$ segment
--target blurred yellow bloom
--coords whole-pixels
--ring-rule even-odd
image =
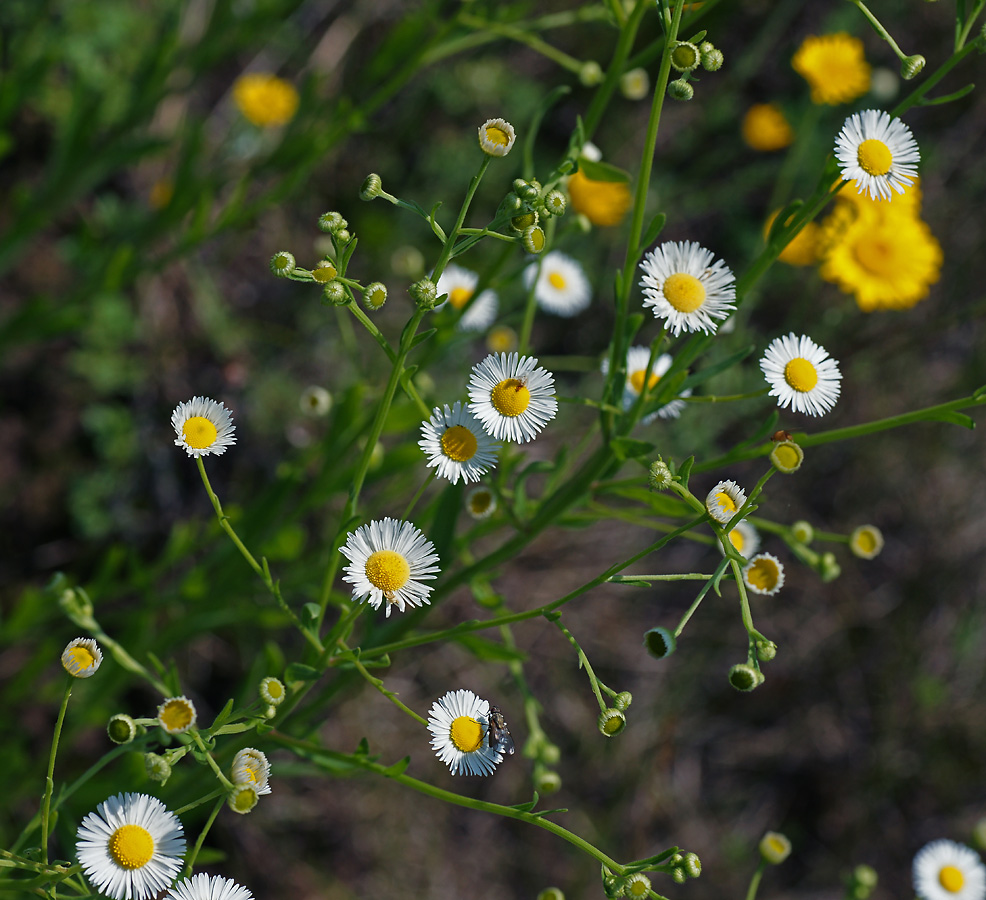
[[[298,92],[292,84],[269,73],[251,73],[239,77],[233,87],[233,98],[236,105],[244,116],[253,124],[263,128],[281,126],[291,120],[297,109],[299,101]]]
[[[170,204],[174,191],[174,185],[170,180],[164,179],[160,179],[152,185],[148,194],[148,202],[151,207],[155,209],[162,209],[166,207]]]
[[[821,230],[818,224],[814,222],[808,222],[790,241],[783,249],[777,259],[793,266],[807,266],[816,264],[820,256],[820,242]],[[780,211],[778,209],[769,216],[764,228],[764,237],[768,236],[774,221]]]
[[[783,149],[792,143],[794,136],[792,129],[780,108],[775,103],[755,104],[746,112],[741,125],[741,131],[744,142],[753,149],[760,152],[771,152]]]
[[[792,66],[808,83],[811,89],[811,101],[816,104],[835,105],[850,102],[868,91],[870,86],[870,66],[865,60],[863,42],[844,32],[820,36],[807,36],[792,59]]]
[[[583,215],[593,224],[600,227],[616,226],[621,222],[632,204],[632,198],[628,184],[624,182],[597,181],[587,178],[580,170],[569,178],[568,191],[574,211]]]

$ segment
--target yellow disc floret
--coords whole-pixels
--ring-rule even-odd
[[[128,870],[135,870],[143,867],[152,859],[154,851],[154,841],[150,833],[144,828],[138,825],[128,823],[117,829],[111,836],[108,843],[108,851],[114,862],[122,868]]]
[[[730,513],[735,513],[738,508],[732,497],[725,491],[719,491],[715,496],[715,502],[719,508]]]
[[[171,733],[180,733],[186,729],[193,723],[195,716],[194,710],[189,701],[183,698],[176,698],[166,702],[159,710],[159,719],[163,727]]]
[[[746,542],[744,534],[736,529],[734,529],[729,534],[730,541],[737,551],[742,554],[745,543]]]
[[[483,728],[475,719],[465,716],[459,716],[453,720],[450,730],[450,738],[457,749],[461,752],[468,753],[475,752],[481,745],[483,737]]]
[[[663,285],[663,293],[665,298],[674,309],[682,313],[691,313],[701,307],[706,297],[706,290],[702,283],[692,275],[685,273],[675,273],[666,279]]]
[[[449,294],[449,303],[456,309],[462,309],[473,295],[473,290],[465,287],[455,287]]]
[[[520,379],[510,378],[499,382],[492,390],[490,399],[493,406],[501,415],[508,417],[517,417],[526,411],[530,403],[531,396],[528,388]]]
[[[367,578],[373,586],[387,594],[392,594],[405,585],[410,577],[410,567],[403,555],[391,550],[380,550],[371,554],[368,558],[365,565],[365,573]]]
[[[814,365],[804,358],[798,357],[787,362],[784,371],[784,376],[788,385],[795,390],[803,393],[811,391],[816,385],[818,381],[818,373]]]
[[[943,866],[939,873],[939,882],[944,889],[952,893],[958,893],[962,888],[964,884],[964,877],[961,871],[955,866]]]
[[[211,446],[215,441],[218,435],[216,426],[207,418],[200,416],[192,416],[182,425],[182,433],[188,445],[194,449],[204,449]]]
[[[787,469],[796,469],[800,464],[802,458],[793,445],[788,444],[776,446],[775,451],[776,457],[781,466]]]
[[[643,389],[645,377],[645,371],[642,369],[632,373],[628,379],[634,391],[639,394]],[[652,391],[661,378],[652,372],[648,380],[648,389]]]
[[[893,162],[893,158],[891,152],[885,143],[876,139],[869,139],[862,142],[859,146],[857,156],[860,167],[871,176],[883,176],[889,172]]]
[[[498,146],[507,147],[511,142],[511,137],[504,128],[497,125],[486,126],[485,132],[486,140]]]
[[[749,567],[746,573],[746,579],[751,586],[763,592],[771,592],[776,588],[779,575],[777,564],[767,557],[761,557]]]
[[[560,291],[565,289],[566,285],[566,280],[559,272],[551,272],[548,277],[548,281],[553,288]]]
[[[90,648],[83,646],[75,646],[65,652],[68,657],[67,663],[65,666],[67,670],[74,673],[82,671],[92,666],[97,662],[97,658]]]
[[[440,440],[442,451],[446,457],[456,462],[466,462],[475,455],[478,446],[476,437],[467,427],[460,425],[455,425],[445,431]]]

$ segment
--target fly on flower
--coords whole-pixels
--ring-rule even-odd
[[[504,717],[499,708],[491,705],[488,722],[488,742],[491,749],[502,754],[513,755],[515,751],[515,745]]]

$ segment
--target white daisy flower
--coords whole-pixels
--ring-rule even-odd
[[[231,879],[199,873],[174,885],[169,892],[165,895],[164,900],[253,900],[253,894],[246,888],[236,883]]]
[[[171,421],[177,436],[174,444],[184,448],[189,456],[198,457],[214,454],[219,455],[236,442],[231,412],[223,404],[198,395],[190,401],[180,403],[173,412]]]
[[[496,439],[524,443],[533,439],[548,421],[557,414],[558,402],[553,396],[554,380],[552,374],[537,365],[537,358],[520,356],[515,352],[508,354],[492,354],[472,368],[468,391],[470,400],[469,409],[482,424],[487,433]]]
[[[722,524],[728,523],[732,517],[736,514],[746,501],[746,494],[736,483],[730,480],[719,482],[709,493],[705,502],[706,508],[712,518]]]
[[[244,748],[236,753],[233,760],[231,771],[231,779],[234,784],[247,784],[253,786],[259,796],[271,793],[271,789],[269,785],[270,764],[266,756],[263,752],[253,748]]]
[[[157,716],[160,727],[169,734],[175,735],[185,733],[196,725],[197,719],[197,713],[193,703],[186,696],[181,696],[167,699],[159,706]]]
[[[97,670],[101,664],[103,656],[100,648],[95,640],[81,637],[70,641],[61,654],[62,665],[69,674],[77,678],[87,678],[92,676]]]
[[[925,845],[914,858],[912,871],[914,891],[921,900],[982,900],[986,895],[986,870],[977,853],[965,845],[950,840],[940,839]]]
[[[776,594],[783,586],[785,578],[783,565],[776,557],[769,553],[761,553],[752,558],[743,570],[743,579],[748,589],[755,593],[770,596]]]
[[[636,401],[643,389],[647,366],[650,359],[650,348],[643,346],[634,346],[628,350],[626,360],[626,378],[622,400],[624,409],[629,409]],[[641,420],[643,424],[649,424],[658,418],[670,419],[679,417],[686,405],[683,399],[676,398],[667,402]],[[672,365],[672,357],[668,354],[662,354],[655,359],[648,381],[648,392],[652,395],[660,379],[665,375]],[[602,360],[602,370],[604,375],[608,373],[609,365],[608,357]],[[686,389],[679,394],[678,398],[691,397],[692,389]]]
[[[539,307],[548,313],[562,317],[573,317],[587,308],[590,304],[592,296],[591,286],[580,264],[572,258],[558,251],[550,251],[537,262],[531,264],[524,272],[525,286],[529,288],[535,283],[534,291],[535,299]]]
[[[490,489],[483,487],[477,487],[468,494],[465,502],[467,511],[474,519],[481,520],[491,517],[496,510],[497,506],[496,496]]]
[[[343,579],[353,585],[353,598],[378,610],[386,598],[386,614],[388,618],[395,606],[402,613],[407,605],[418,606],[430,603],[429,595],[432,587],[421,582],[434,579],[440,570],[434,546],[413,523],[399,521],[388,517],[359,527],[356,531],[347,535],[347,542],[339,551],[351,562],[345,569]]]
[[[847,118],[835,144],[835,154],[839,162],[843,179],[856,182],[857,193],[867,193],[872,200],[892,200],[893,191],[903,195],[907,186],[913,184],[917,177],[917,164],[920,159],[919,149],[909,128],[897,118],[892,119],[887,112],[872,109],[856,113]]]
[[[116,900],[143,900],[154,896],[171,885],[180,870],[186,844],[181,823],[157,798],[145,794],[127,793],[108,798],[84,818],[77,831],[76,854],[88,880],[97,891]]]
[[[761,542],[759,534],[754,526],[744,519],[735,525],[728,535],[730,541],[734,548],[743,556],[748,559],[752,558],[759,548]]]
[[[455,264],[448,264],[437,283],[437,295],[448,294],[448,299],[435,308],[440,309],[449,304],[457,311],[465,309],[458,321],[457,329],[465,331],[484,331],[494,322],[498,309],[498,299],[496,293],[488,288],[472,299],[479,279],[478,274]]]
[[[646,254],[641,265],[644,274],[640,282],[645,297],[643,305],[652,309],[656,318],[664,318],[671,334],[677,337],[682,331],[714,333],[718,326],[717,320],[726,319],[730,311],[735,308],[735,280],[732,272],[722,260],[714,260],[713,254],[694,242],[666,242]]]
[[[422,423],[419,446],[428,458],[427,467],[437,467],[437,474],[455,484],[461,478],[465,483],[478,482],[481,476],[496,466],[496,456],[499,446],[485,432],[480,422],[457,400],[452,407],[435,408],[431,419]]]
[[[793,332],[771,342],[760,362],[760,366],[765,378],[771,385],[769,395],[778,397],[778,406],[811,415],[820,416],[831,409],[839,397],[842,377],[837,361],[829,357],[826,350],[806,336],[796,337]]]
[[[502,157],[507,155],[515,142],[516,134],[512,125],[501,118],[488,119],[478,130],[479,145],[485,154],[495,157]]]
[[[449,692],[433,704],[429,712],[428,730],[432,733],[431,745],[440,759],[449,766],[451,774],[490,775],[504,758],[496,747],[491,747],[488,737],[489,703],[468,690],[459,690]]]

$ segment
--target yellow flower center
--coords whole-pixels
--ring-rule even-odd
[[[649,890],[647,883],[641,880],[632,882],[629,887],[629,894],[633,897],[640,897],[640,898],[648,896]]]
[[[855,537],[855,544],[858,550],[865,554],[875,554],[878,544],[875,536],[873,532],[864,529],[858,532]]]
[[[491,402],[494,408],[502,415],[508,417],[516,417],[524,413],[529,406],[531,397],[530,392],[523,382],[515,378],[509,378],[498,383],[491,392]]]
[[[623,720],[618,716],[611,716],[603,725],[603,730],[610,735],[618,733],[624,726]]]
[[[565,289],[566,285],[566,280],[559,272],[551,272],[548,277],[548,281],[553,288],[560,291]]]
[[[64,667],[71,673],[77,673],[86,669],[95,664],[96,658],[93,652],[87,646],[76,646],[65,652],[68,658]]]
[[[869,273],[878,277],[888,279],[899,273],[900,269],[895,248],[892,242],[885,239],[879,235],[871,235],[859,239],[853,248],[853,255],[859,265]]]
[[[862,142],[858,148],[857,155],[859,164],[864,171],[873,176],[881,176],[889,173],[893,160],[892,155],[886,144],[876,139],[869,139]]]
[[[311,270],[314,281],[321,284],[325,284],[334,279],[338,273],[336,267],[331,264],[317,266]]]
[[[192,416],[182,425],[182,433],[188,446],[194,449],[203,449],[212,445],[217,438],[218,433],[215,425],[207,418],[200,416]]]
[[[391,550],[379,550],[370,555],[365,564],[365,573],[367,578],[373,586],[389,595],[394,593],[406,584],[410,576],[410,568],[406,559],[400,554]]]
[[[738,509],[732,497],[725,491],[719,491],[715,497],[715,502],[719,508],[730,513],[735,513]]]
[[[477,450],[477,440],[474,434],[467,428],[461,425],[455,425],[445,431],[440,440],[442,451],[446,457],[456,462],[464,462],[472,458]]]
[[[274,699],[282,697],[284,692],[282,684],[277,681],[272,681],[267,684],[267,693]]]
[[[793,447],[788,445],[780,445],[775,448],[774,454],[778,462],[785,468],[793,469],[798,467],[800,462],[800,457],[797,450]]]
[[[468,753],[475,752],[481,745],[483,737],[483,729],[479,722],[470,717],[460,716],[454,719],[451,725],[450,736],[455,747],[461,752]]]
[[[803,393],[811,391],[816,385],[818,381],[818,374],[816,368],[808,360],[798,357],[788,362],[784,370],[784,376],[787,383],[793,389]]]
[[[743,552],[743,548],[745,544],[745,536],[739,531],[735,529],[729,533],[729,537],[730,541],[737,551],[741,553]]]
[[[193,721],[193,710],[188,702],[180,699],[175,699],[167,702],[159,714],[159,720],[165,729],[172,732],[179,732],[189,727]]]
[[[630,375],[629,380],[631,386],[636,393],[641,393],[644,384],[645,374],[645,370],[641,369],[634,372]],[[648,383],[648,389],[652,391],[660,379],[658,375],[651,373]]]
[[[779,574],[777,566],[773,561],[767,558],[763,558],[754,563],[748,570],[746,576],[748,581],[753,587],[765,591],[771,591],[776,587]]]
[[[961,871],[957,867],[951,866],[944,866],[939,873],[939,882],[944,889],[952,893],[956,893],[960,891],[964,884],[964,877]]]
[[[490,350],[494,352],[508,352],[516,348],[517,341],[517,337],[515,332],[507,326],[497,326],[490,331],[487,337],[487,345]]]
[[[465,287],[455,287],[449,294],[449,301],[455,309],[462,309],[473,295],[473,290]]]
[[[706,296],[705,288],[699,280],[693,276],[686,273],[675,273],[665,280],[663,287],[663,293],[665,298],[676,311],[683,313],[695,312],[704,303]]]
[[[117,865],[126,870],[135,870],[143,867],[152,859],[154,851],[154,841],[150,833],[143,827],[133,824],[125,824],[117,829],[111,836],[108,843],[109,854]]]
[[[789,849],[786,843],[778,835],[772,834],[766,839],[767,848],[774,854],[779,856],[785,854]]]
[[[477,515],[483,514],[490,506],[492,499],[492,495],[486,491],[479,491],[473,495],[470,501],[470,508],[473,513]]]
[[[501,146],[508,146],[510,142],[509,134],[503,129],[497,126],[488,126],[486,129],[486,139],[492,143]]]

